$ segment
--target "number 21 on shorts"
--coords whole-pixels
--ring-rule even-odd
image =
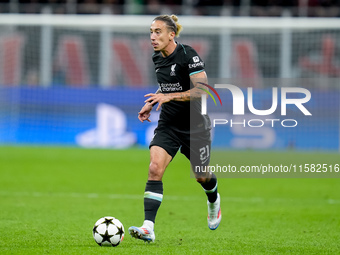
[[[200,158],[202,165],[209,159],[210,153],[209,148],[210,150],[209,145],[207,145],[199,149],[200,154]]]

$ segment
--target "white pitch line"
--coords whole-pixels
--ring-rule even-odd
[[[331,204],[340,204],[340,200],[330,199],[328,199],[328,203]]]
[[[101,198],[115,199],[132,200],[143,200],[143,194],[138,195],[136,194],[110,194],[88,193],[76,193],[72,192],[68,193],[60,192],[20,192],[0,190],[0,196],[19,197],[60,197],[83,198],[88,198],[92,199]],[[164,200],[181,201],[179,200],[190,201],[195,201],[205,199],[203,192],[201,196],[180,196],[168,195],[164,196]],[[247,202],[258,203],[265,201],[261,198],[246,198],[228,197],[224,197],[223,200],[233,202]]]
[[[60,197],[83,198],[87,198],[91,199],[104,198],[115,200],[115,199],[130,200],[143,200],[143,194],[138,195],[136,194],[111,194],[89,193],[78,193],[72,192],[68,193],[64,192],[20,192],[12,191],[0,190],[0,196],[6,197]],[[271,198],[251,197],[247,198],[235,197],[229,197],[223,196],[223,202],[249,203],[277,202],[292,201],[302,201],[298,199],[282,198]],[[202,192],[202,196],[180,196],[168,195],[164,196],[164,200],[181,201],[196,201],[204,199],[204,196]],[[334,199],[330,199],[326,200],[321,201],[330,204],[340,204],[340,200]],[[312,199],[307,199],[307,201],[312,201]]]

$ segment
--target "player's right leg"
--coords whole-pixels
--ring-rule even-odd
[[[139,239],[150,242],[155,240],[154,225],[157,212],[161,204],[163,196],[163,189],[162,178],[166,168],[170,162],[172,158],[164,149],[158,146],[152,146],[150,149],[150,161],[148,177],[148,181],[146,185],[144,196],[144,208],[145,218],[143,225],[140,227],[131,226],[128,230],[130,234],[133,238]]]

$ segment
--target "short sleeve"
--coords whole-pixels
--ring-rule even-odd
[[[188,65],[188,69],[189,75],[194,75],[192,74],[198,73],[204,71],[204,67],[205,65],[203,61],[194,49],[190,47],[188,47],[186,51],[187,51],[186,57]]]

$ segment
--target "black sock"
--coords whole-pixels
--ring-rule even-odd
[[[202,183],[201,184],[206,194],[207,194],[208,200],[211,203],[215,202],[217,198],[217,180],[216,176],[212,173],[211,178],[208,182]]]
[[[144,196],[144,206],[145,220],[149,220],[153,222],[155,222],[155,218],[159,207],[161,204],[163,196],[163,186],[162,181],[148,181],[146,184]]]

